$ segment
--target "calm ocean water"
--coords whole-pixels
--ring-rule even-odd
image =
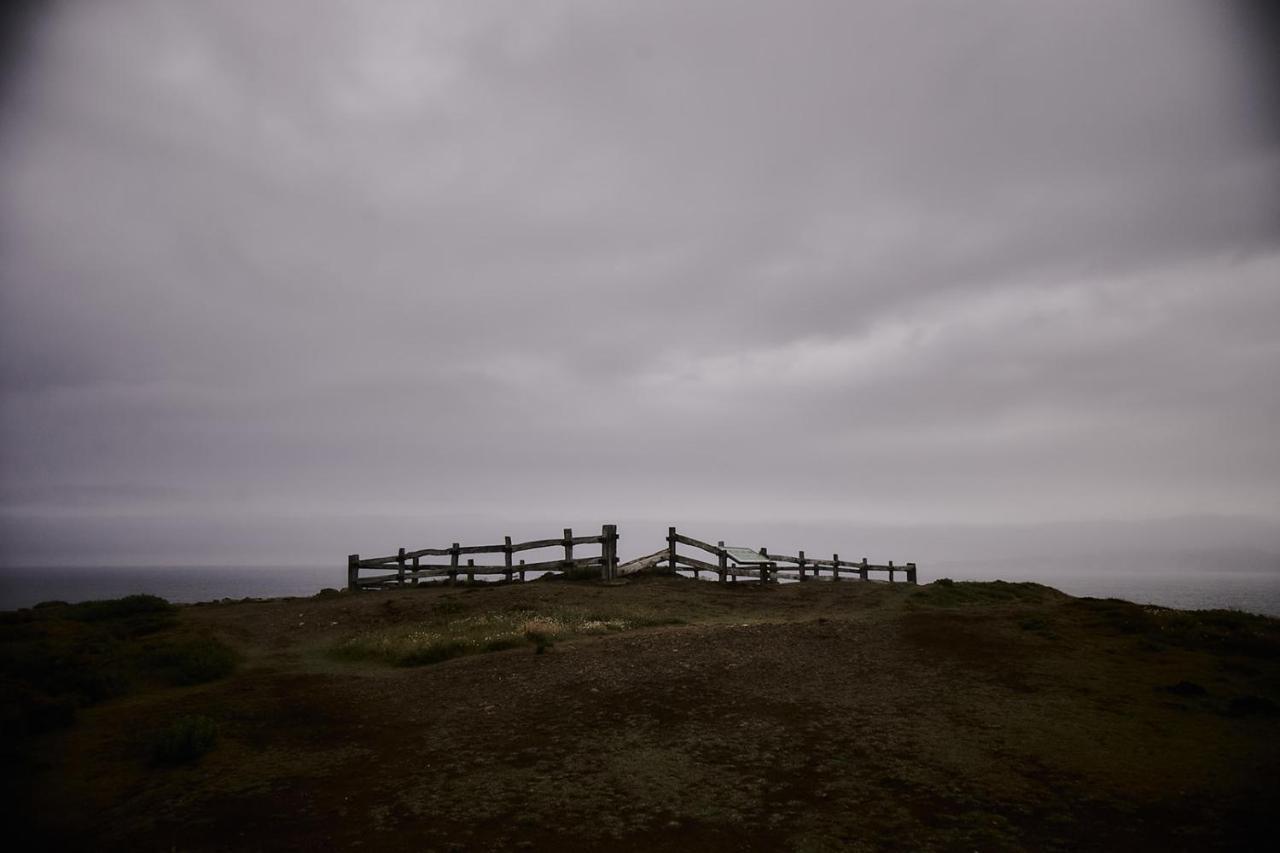
[[[345,582],[345,565],[318,567],[46,568],[0,568],[0,609],[10,610],[49,600],[78,601],[118,597],[135,593],[151,593],[179,603],[225,599],[311,596],[324,587],[340,588]],[[921,568],[921,583],[942,576],[974,580],[1027,580],[1047,584],[1073,595],[1122,598],[1132,601],[1186,609],[1230,608],[1280,617],[1280,572],[1162,572],[1158,570],[1123,572],[1046,572],[1030,567],[1022,571],[987,571],[971,566],[952,566],[930,573]]]

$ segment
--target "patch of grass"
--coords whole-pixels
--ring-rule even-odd
[[[567,570],[561,573],[561,579],[576,581],[593,580],[599,580],[601,575],[601,569],[598,567],[575,567]]]
[[[158,682],[169,685],[195,684],[226,676],[235,667],[234,652],[211,637],[185,636],[175,630],[177,609],[160,597],[138,594],[121,599],[68,604],[53,601],[41,607],[4,614],[0,622],[0,718],[6,740],[70,725],[77,709],[132,692],[144,684]]]
[[[1256,715],[1269,717],[1280,715],[1280,706],[1268,698],[1255,695],[1247,695],[1233,698],[1228,705],[1227,714],[1231,716],[1243,716]]]
[[[467,644],[459,640],[449,640],[448,639],[424,643],[404,651],[397,656],[394,661],[398,666],[419,666],[437,663],[465,654],[470,650]]]
[[[1207,690],[1201,684],[1186,680],[1182,680],[1175,684],[1166,686],[1162,689],[1167,692],[1180,696],[1202,696],[1207,695]]]
[[[523,605],[465,616],[453,616],[466,609],[449,598],[434,605],[428,619],[415,623],[390,626],[347,638],[330,649],[331,656],[347,660],[376,660],[399,666],[413,666],[436,663],[466,654],[492,652],[532,645],[540,653],[550,648],[558,640],[581,636],[600,635],[663,624],[679,624],[682,620],[641,611],[631,614],[561,609],[546,611]]]
[[[466,611],[465,605],[455,599],[449,598],[443,598],[434,604],[433,609],[434,613],[445,615],[456,615]]]
[[[1236,655],[1265,659],[1280,657],[1280,621],[1239,611],[1223,610],[1182,611],[1112,599],[1085,598],[1072,601],[1071,606],[1084,615],[1095,626],[1149,642],[1224,655]]]
[[[1007,582],[999,580],[988,582],[955,581],[948,578],[943,578],[919,588],[911,593],[910,600],[915,603],[933,607],[954,607],[987,605],[1007,602],[1030,603],[1042,603],[1066,597],[1062,593],[1050,587],[1030,582]]]
[[[519,639],[514,637],[499,637],[485,642],[482,646],[481,650],[485,652],[496,652],[518,647],[522,645]]]
[[[153,762],[160,765],[178,765],[193,762],[209,752],[216,744],[218,733],[217,723],[209,717],[198,715],[189,715],[177,719],[155,735],[151,743],[151,757]]]
[[[238,657],[232,649],[213,637],[194,637],[158,646],[151,651],[147,661],[156,674],[169,684],[178,685],[194,685],[216,680],[231,675],[238,662]]]
[[[85,601],[68,607],[65,617],[90,622],[133,619],[140,617],[172,616],[175,612],[175,607],[163,598],[152,595],[139,594],[126,596],[120,599]]]

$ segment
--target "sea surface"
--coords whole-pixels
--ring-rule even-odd
[[[137,593],[155,594],[177,603],[230,599],[310,596],[327,587],[339,588],[345,584],[346,566],[280,567],[211,566],[199,567],[116,567],[0,568],[0,610],[12,610],[51,600],[76,601],[111,598]],[[921,569],[921,583],[946,575],[958,580],[1036,581],[1077,596],[1111,597],[1181,609],[1234,609],[1280,617],[1280,573],[1216,571],[1193,572],[1150,569],[1123,572],[1091,570],[1064,572],[1027,566],[1018,571],[984,569],[971,565],[942,567],[931,573]]]

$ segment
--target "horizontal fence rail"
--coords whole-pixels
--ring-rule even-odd
[[[572,529],[565,528],[561,537],[514,543],[508,535],[501,544],[466,546],[454,543],[448,548],[400,549],[393,555],[363,559],[357,554],[349,555],[347,586],[351,591],[417,585],[422,581],[444,578],[455,584],[462,575],[470,583],[478,576],[501,575],[505,581],[526,580],[526,572],[587,574],[610,580],[645,571],[691,570],[696,580],[706,571],[722,582],[748,578],[767,583],[782,580],[873,580],[873,572],[889,582],[917,583],[917,568],[915,562],[872,564],[864,557],[859,561],[843,560],[835,553],[830,559],[809,557],[801,550],[795,556],[770,552],[764,547],[757,549],[727,547],[722,540],[714,544],[679,533],[675,527],[668,528],[667,547],[619,565],[617,554],[617,525],[605,524],[598,536],[574,536]],[[563,549],[557,558],[532,561],[515,560],[514,554],[549,548]],[[501,563],[477,563],[473,555],[502,554]],[[599,546],[599,555],[581,556],[575,548]],[[690,549],[700,552],[696,557],[688,553]]]
[[[401,548],[395,555],[362,559],[357,553],[348,557],[348,589],[353,591],[386,587],[417,585],[421,580],[447,577],[450,583],[456,583],[459,575],[464,575],[469,583],[477,576],[502,575],[508,583],[518,576],[520,581],[526,580],[526,572],[575,572],[599,569],[599,577],[608,580],[617,576],[617,525],[605,524],[599,536],[574,536],[571,528],[564,529],[562,537],[513,543],[508,535],[502,544],[470,546],[453,543],[449,548],[428,548],[411,551]],[[513,554],[547,548],[563,548],[563,557],[530,562],[513,560]],[[463,555],[503,554],[502,564],[476,564],[474,557],[462,562]],[[575,556],[575,547],[600,545],[600,555]],[[380,571],[385,573],[362,577],[362,571]],[[427,561],[433,557],[448,557],[448,562]]]
[[[727,550],[723,539],[715,545],[678,533],[674,526],[668,529],[668,548],[642,559],[655,568],[665,562],[667,570],[692,569],[697,579],[703,571],[715,573],[721,582],[747,576],[765,582],[787,579],[802,581],[825,579],[836,581],[844,579],[872,580],[871,573],[885,573],[887,582],[895,582],[900,578],[910,584],[917,584],[917,566],[913,561],[897,566],[892,560],[884,564],[872,564],[864,557],[858,561],[841,560],[837,553],[829,559],[806,557],[804,550],[793,556],[771,553],[763,546],[751,554],[760,559],[745,563],[740,562]],[[715,562],[689,556],[678,551],[679,544],[701,550],[715,558]],[[622,566],[621,573],[627,573],[632,565],[640,560]]]

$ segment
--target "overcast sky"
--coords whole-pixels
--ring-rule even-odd
[[[671,522],[709,539],[767,530],[780,546],[805,547],[805,530],[862,554],[871,530],[980,529],[969,549],[1006,550],[999,531],[1048,524],[1190,530],[1208,518],[1247,532],[1248,546],[1280,548],[1280,142],[1274,72],[1263,64],[1258,22],[1244,5],[1188,0],[1061,2],[407,2],[126,0],[53,4],[23,32],[0,101],[0,333],[3,405],[0,562],[342,562],[346,554],[621,523],[626,554],[661,546],[641,539]]]

